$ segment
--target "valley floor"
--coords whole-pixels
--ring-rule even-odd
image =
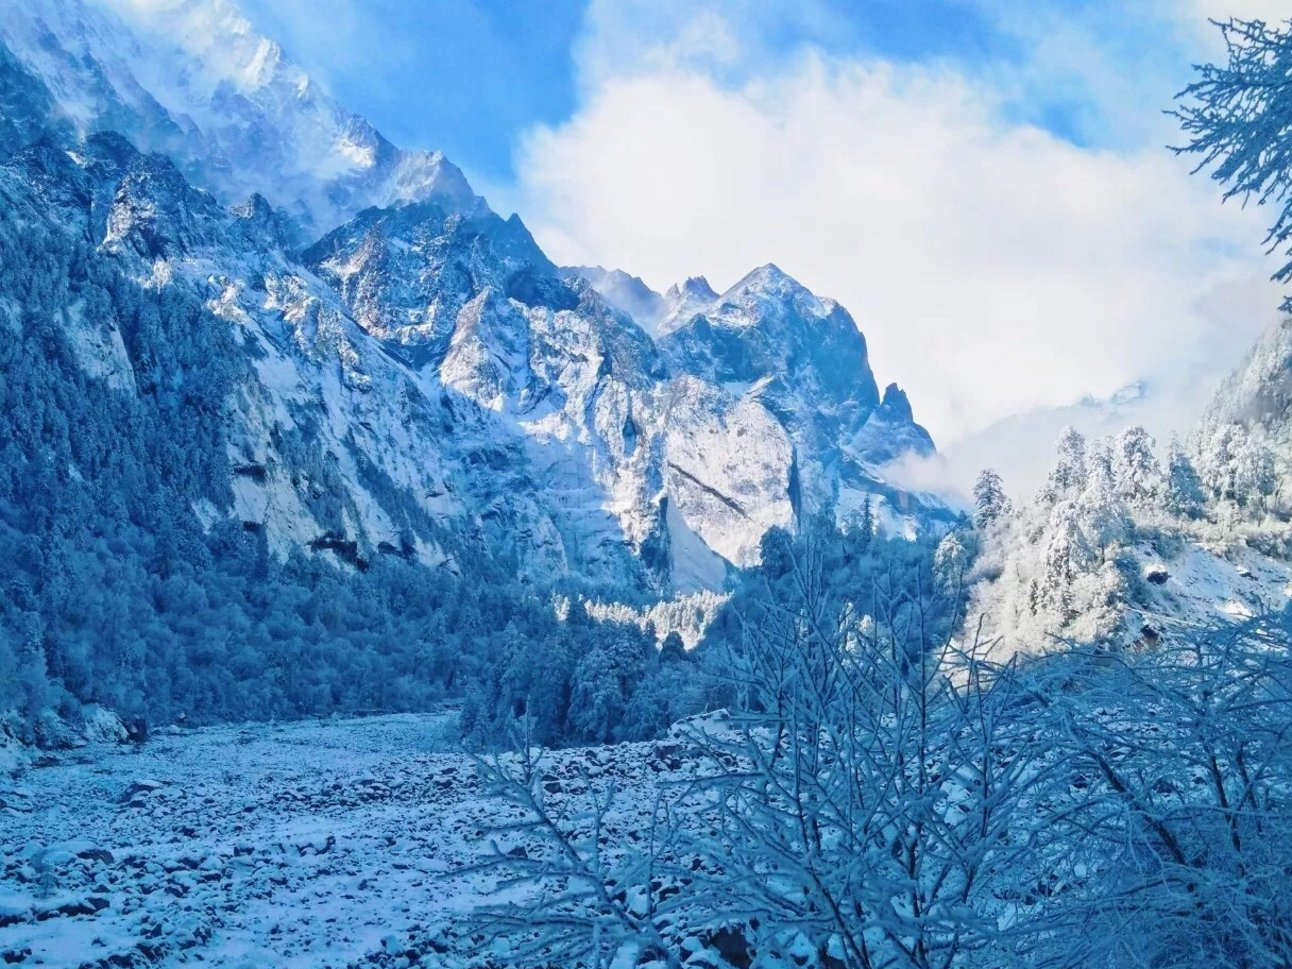
[[[12,781],[0,780],[0,957],[8,965],[51,967],[130,967],[192,963],[244,969],[365,965],[462,966],[467,960],[451,924],[493,889],[492,878],[454,874],[487,848],[486,826],[496,824],[507,809],[481,791],[471,758],[453,749],[453,714],[208,728],[156,737],[141,747],[96,747],[73,751]],[[550,766],[554,777],[612,775],[627,795],[654,783],[666,768],[653,744],[561,752]],[[567,795],[582,794],[579,782],[565,781]],[[624,797],[626,806],[651,798]]]

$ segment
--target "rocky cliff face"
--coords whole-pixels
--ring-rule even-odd
[[[920,504],[886,486],[882,467],[905,454],[928,455],[934,450],[927,432],[915,422],[906,395],[893,384],[880,396],[869,363],[865,340],[851,316],[832,300],[817,297],[773,264],[754,270],[722,295],[713,295],[703,281],[690,281],[673,296],[673,303],[685,311],[673,313],[662,329],[661,348],[676,370],[689,373],[766,409],[784,430],[793,449],[799,487],[792,500],[808,507],[854,508],[874,495],[899,514]]]
[[[813,294],[772,265],[757,269],[720,296],[698,279],[660,296],[624,273],[557,270],[518,219],[495,215],[439,155],[401,151],[329,100],[224,0],[183,0],[172,7],[178,26],[170,43],[81,0],[43,0],[0,12],[0,103],[9,107],[0,134],[5,218],[74,237],[159,300],[173,287],[198,296],[215,321],[236,333],[242,377],[228,406],[226,447],[233,477],[228,507],[194,504],[203,518],[230,517],[264,533],[282,554],[305,549],[356,564],[384,551],[452,569],[466,554],[505,554],[536,579],[562,574],[663,592],[721,585],[730,567],[753,563],[764,531],[821,507],[843,514],[870,500],[912,524],[946,514],[935,500],[898,491],[884,482],[884,463],[933,448],[899,389],[878,393],[861,333],[843,308]],[[141,363],[123,351],[109,321],[69,310],[62,327],[80,365],[116,393],[138,393]]]

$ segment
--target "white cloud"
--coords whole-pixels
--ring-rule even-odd
[[[592,65],[580,110],[564,125],[530,131],[520,150],[518,206],[553,259],[624,267],[657,286],[701,272],[721,287],[757,264],[773,260],[816,291],[840,299],[865,331],[880,382],[895,379],[909,390],[918,415],[943,443],[964,437],[1010,415],[1109,393],[1142,378],[1175,392],[1183,381],[1206,384],[1234,363],[1269,318],[1249,309],[1278,301],[1258,252],[1262,227],[1256,214],[1218,205],[1216,189],[1155,142],[1136,149],[1085,150],[1038,128],[1011,121],[1009,84],[980,72],[971,77],[948,66],[833,59],[810,48],[760,64],[731,50],[740,33],[724,28],[705,34],[694,27],[715,19],[672,25],[677,44],[645,39],[635,58],[624,47],[625,31],[609,31],[616,6],[598,5],[582,55]],[[1221,288],[1256,295],[1234,304],[1214,299]],[[598,46],[597,29],[613,38],[613,56]],[[1124,91],[1126,84],[1099,83],[1099,90]]]

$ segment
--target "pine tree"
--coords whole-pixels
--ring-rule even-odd
[[[1087,474],[1087,448],[1085,436],[1068,426],[1061,434],[1056,447],[1057,459],[1049,474],[1041,493],[1042,500],[1048,503],[1053,503],[1072,496],[1084,486]]]
[[[934,573],[940,583],[946,588],[957,589],[961,583],[968,560],[968,552],[955,531],[947,533],[940,541],[935,550],[934,557]]]
[[[1241,446],[1242,430],[1238,425],[1225,424],[1218,426],[1207,426],[1200,432],[1197,453],[1199,457],[1198,471],[1205,491],[1210,498],[1225,501],[1235,501],[1237,497],[1236,468],[1237,464],[1237,453]]]
[[[676,632],[670,632],[665,638],[660,648],[660,662],[663,664],[686,661],[688,657],[681,636]]]
[[[1179,95],[1182,105],[1174,114],[1191,141],[1174,151],[1200,156],[1196,171],[1211,167],[1211,177],[1226,186],[1224,198],[1256,199],[1262,206],[1268,203],[1276,214],[1265,240],[1269,252],[1292,244],[1292,167],[1289,163],[1292,129],[1288,123],[1288,79],[1292,66],[1292,27],[1253,20],[1232,19],[1217,24],[1227,48],[1228,62],[1224,66],[1208,64],[1197,67],[1200,77]],[[1292,279],[1292,260],[1277,270],[1273,278],[1281,283]],[[1285,299],[1282,310],[1292,312],[1292,299]]]
[[[1004,488],[1001,477],[994,469],[987,468],[981,471],[973,488],[973,496],[975,512],[974,519],[975,525],[980,529],[985,528],[997,521],[1007,517],[1013,508]]]
[[[610,743],[614,738],[615,728],[623,723],[625,708],[627,701],[621,680],[621,673],[610,651],[595,647],[581,658],[575,669],[569,707],[569,719],[576,736],[590,743]]]
[[[1190,458],[1185,452],[1177,439],[1173,439],[1169,447],[1163,498],[1164,506],[1169,513],[1184,518],[1197,518],[1202,514],[1205,498],[1202,481]]]
[[[1136,425],[1125,429],[1116,439],[1112,453],[1112,468],[1114,481],[1118,494],[1132,504],[1147,505],[1155,499],[1162,487],[1162,471],[1154,453],[1155,441],[1142,426]]]
[[[1114,484],[1115,453],[1102,441],[1089,452],[1087,480],[1076,500],[1074,515],[1086,546],[1101,563],[1105,560],[1107,548],[1125,538],[1130,528],[1130,520],[1125,506]]]
[[[1255,433],[1248,431],[1234,453],[1234,485],[1235,497],[1239,504],[1258,510],[1264,510],[1268,500],[1277,490],[1278,482],[1273,452],[1267,444]]]

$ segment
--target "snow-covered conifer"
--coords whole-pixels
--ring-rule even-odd
[[[979,528],[985,528],[1008,515],[1012,509],[1011,503],[1004,489],[1001,477],[994,469],[987,468],[981,471],[973,488],[974,512],[974,523]]]
[[[1112,468],[1117,493],[1133,504],[1146,505],[1153,501],[1162,488],[1162,470],[1154,452],[1155,442],[1145,428],[1138,424],[1124,430],[1115,440],[1112,451]]]
[[[1167,512],[1182,518],[1196,518],[1201,514],[1205,500],[1202,481],[1193,463],[1178,441],[1173,439],[1168,450],[1167,468],[1164,482],[1163,501]]]
[[[1233,475],[1235,496],[1239,504],[1259,510],[1264,508],[1268,499],[1275,494],[1278,483],[1273,453],[1258,432],[1248,432],[1241,440],[1235,450]]]
[[[1126,537],[1129,527],[1129,520],[1125,506],[1114,483],[1115,454],[1104,442],[1090,449],[1087,480],[1076,500],[1074,511],[1077,525],[1083,536],[1086,548],[1102,563],[1108,548]]]
[[[1067,427],[1061,434],[1056,447],[1057,459],[1049,474],[1045,485],[1042,490],[1042,500],[1052,503],[1073,495],[1084,485],[1087,473],[1087,445],[1085,437],[1072,427]]]
[[[936,548],[934,556],[934,571],[937,578],[945,587],[955,589],[961,581],[968,559],[968,552],[957,533],[953,530],[942,538]]]
[[[1198,170],[1210,168],[1212,178],[1226,186],[1224,198],[1256,199],[1261,204],[1271,203],[1276,214],[1265,240],[1270,250],[1287,249],[1292,238],[1292,164],[1288,164],[1292,146],[1292,130],[1287,121],[1289,100],[1288,78],[1292,68],[1292,27],[1253,20],[1232,19],[1218,23],[1229,56],[1225,65],[1206,64],[1198,67],[1199,78],[1179,95],[1182,103],[1175,115],[1190,140],[1175,151],[1199,156]],[[1286,262],[1273,276],[1282,283],[1292,279],[1292,261]],[[1282,304],[1285,311],[1292,310],[1292,298]]]

